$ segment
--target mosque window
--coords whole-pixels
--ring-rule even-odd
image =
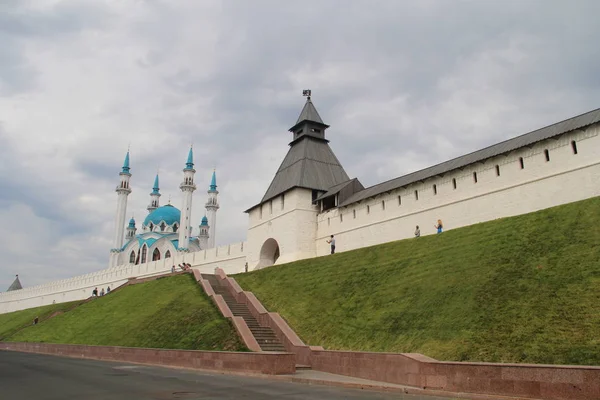
[[[550,160],[549,150],[547,149],[545,149],[544,152],[546,162],[549,162]]]
[[[519,160],[520,165],[520,169],[524,169],[524,161],[523,157],[520,157]]]
[[[452,178],[452,186],[455,190],[456,188],[456,178]]]
[[[177,232],[178,228],[178,226],[179,225],[175,224],[173,226],[173,232]]]
[[[571,145],[573,153],[574,154],[578,154],[577,145],[575,141],[571,141]]]
[[[474,183],[477,183],[478,182],[477,173],[478,172],[473,172],[473,177]]]
[[[437,195],[437,186],[435,183],[433,186],[433,191],[434,195]]]
[[[355,220],[356,216],[356,210],[353,210],[353,217]]]
[[[142,264],[146,262],[147,252],[147,246],[144,244],[142,248],[141,255],[141,262]]]
[[[418,200],[419,198],[418,194],[418,190],[415,190],[414,192],[415,200]]]
[[[496,172],[496,176],[500,176],[500,169],[499,165],[496,165],[495,168]]]
[[[152,261],[156,261],[160,260],[161,257],[160,252],[158,248],[157,248],[153,251],[152,260]]]
[[[165,254],[165,258],[171,258],[171,255],[170,250],[167,250]]]
[[[154,227],[153,223],[150,223],[148,226],[149,230],[152,231],[153,231]]]
[[[134,251],[132,250],[130,254],[129,264],[130,263],[135,263],[136,256]]]
[[[166,227],[166,224],[163,222],[165,221],[163,221],[160,226],[161,233],[162,232],[164,232]]]

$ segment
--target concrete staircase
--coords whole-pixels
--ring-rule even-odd
[[[242,317],[256,340],[262,351],[270,351],[285,352],[286,349],[270,327],[261,327],[256,319],[251,313],[246,304],[238,303],[235,298],[231,295],[227,289],[220,284],[220,280],[214,275],[210,274],[202,274],[201,276],[209,282],[215,293],[222,296],[234,316]]]

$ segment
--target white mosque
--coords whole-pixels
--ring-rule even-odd
[[[147,208],[149,213],[143,221],[141,233],[137,234],[136,222],[133,217],[125,228],[125,223],[128,197],[131,192],[130,185],[130,155],[128,150],[120,175],[120,182],[116,189],[118,195],[114,241],[114,246],[111,250],[110,261],[110,267],[127,264],[144,264],[150,261],[157,261],[170,258],[178,252],[195,252],[215,247],[216,215],[219,206],[217,196],[216,172],[214,170],[208,192],[208,200],[205,206],[206,212],[199,226],[199,233],[197,237],[192,236],[192,225],[190,220],[192,209],[192,195],[196,188],[194,181],[195,172],[193,158],[193,149],[190,148],[185,166],[183,170],[184,176],[180,188],[183,194],[183,200],[182,211],[170,204],[160,206],[160,198],[159,175],[156,175],[150,198],[150,203]]]

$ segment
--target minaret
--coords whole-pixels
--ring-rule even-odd
[[[214,169],[212,176],[211,183],[208,192],[208,200],[206,204],[205,204],[209,227],[209,231],[208,248],[215,248],[216,228],[216,213],[219,208],[218,200],[217,198],[218,194],[216,180],[216,172]]]
[[[209,232],[209,228],[208,219],[205,215],[201,221],[201,223],[199,227],[200,229],[200,233],[198,237],[199,241],[200,247],[203,250],[208,248]]]
[[[129,224],[127,228],[126,240],[128,241],[134,238],[135,237],[136,229],[137,231],[134,218],[132,217],[129,222]]]
[[[186,167],[183,169],[184,175],[184,179],[180,186],[183,196],[183,202],[181,212],[180,229],[179,233],[178,250],[183,252],[187,252],[191,233],[191,225],[190,221],[192,209],[192,195],[196,187],[193,180],[195,172],[193,161],[193,150],[190,146]]]
[[[155,178],[152,192],[150,193],[151,199],[151,201],[147,208],[148,212],[150,213],[159,207],[159,199],[161,195],[159,191],[159,178],[158,173]]]
[[[111,250],[110,265],[112,267],[116,266],[118,261],[118,256],[123,245],[125,226],[127,202],[128,195],[131,193],[130,185],[129,181],[131,177],[129,163],[129,151],[128,151],[125,158],[122,170],[119,174],[120,178],[120,182],[116,189],[118,197],[117,202],[117,209],[115,225],[114,246]]]

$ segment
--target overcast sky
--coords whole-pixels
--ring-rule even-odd
[[[304,102],[301,89],[312,89],[314,103],[327,125],[330,145],[351,177],[358,177],[367,187],[576,115],[600,107],[600,23],[600,1],[549,1],[354,0],[252,1],[99,0],[93,1],[1,0],[0,9],[0,290],[6,290],[18,272],[24,287],[106,268],[112,245],[118,176],[127,148],[131,148],[132,193],[129,197],[128,217],[134,214],[140,228],[156,171],[160,170],[162,201],[180,207],[181,196],[178,188],[190,143],[194,145],[198,189],[194,195],[194,228],[200,223],[212,168],[217,167],[220,203],[217,245],[245,240],[248,220],[243,211],[260,200],[286,153],[291,136],[286,130],[294,124]]]

